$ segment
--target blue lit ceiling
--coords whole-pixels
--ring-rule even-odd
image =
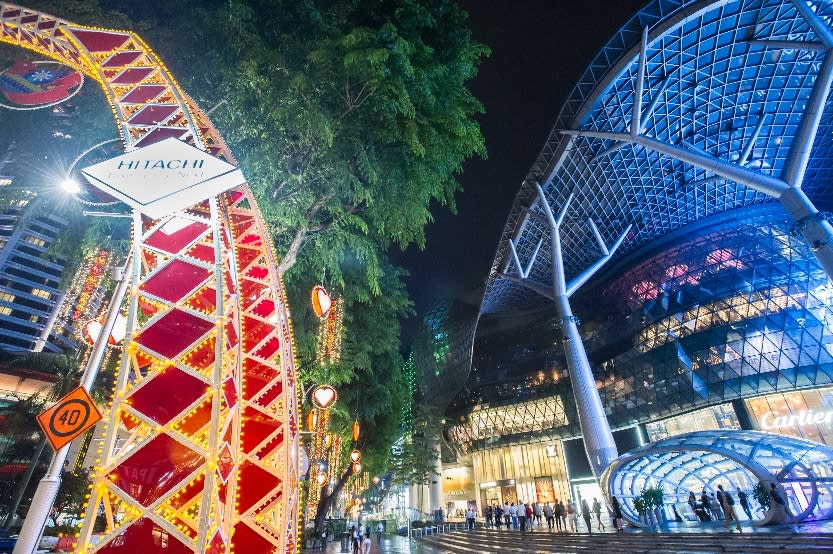
[[[710,215],[746,205],[773,201],[769,196],[633,144],[616,149],[610,140],[562,135],[564,129],[626,133],[630,129],[642,29],[648,25],[649,35],[641,109],[642,135],[728,161],[768,175],[779,176],[825,52],[816,35],[791,0],[697,1],[655,0],[633,17],[602,49],[581,78],[561,110],[552,132],[518,192],[496,253],[481,311],[485,313],[528,308],[545,300],[518,284],[499,275],[516,273],[508,242],[514,239],[519,259],[524,268],[535,257],[527,277],[544,284],[552,283],[549,233],[536,200],[535,182],[541,183],[552,210],[557,211],[571,191],[576,195],[560,232],[567,276],[575,276],[602,255],[586,220],[591,217],[609,245],[631,223],[633,227],[617,254],[618,258],[676,229]],[[802,188],[820,209],[833,206],[833,188],[829,184],[833,160],[833,100],[828,98]],[[833,2],[808,0],[807,4],[827,27],[833,26]]]

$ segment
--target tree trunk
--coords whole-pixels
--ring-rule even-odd
[[[335,485],[331,494],[321,494],[316,510],[315,523],[314,527],[316,534],[320,533],[322,529],[324,519],[332,504],[333,500],[337,498],[344,486],[352,475],[353,471],[352,465],[350,465]]]
[[[277,267],[278,273],[282,275],[292,267],[296,263],[298,254],[305,240],[307,232],[306,229],[299,229],[296,233],[291,243],[289,248],[283,258],[279,262]]]
[[[15,516],[35,469],[46,446],[46,437],[41,437],[34,454],[18,485],[14,498],[9,508],[8,514],[4,523],[3,528],[8,530],[11,526]]]

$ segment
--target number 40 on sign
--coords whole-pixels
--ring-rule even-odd
[[[37,416],[37,420],[46,437],[54,450],[58,450],[65,445],[94,425],[101,419],[100,413],[86,390],[81,386],[74,390],[59,400],[51,407]]]

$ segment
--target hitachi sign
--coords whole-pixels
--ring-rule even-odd
[[[117,170],[145,170],[160,169],[164,170],[187,169],[202,169],[205,159],[197,159],[193,160],[181,159],[161,160],[134,160],[130,161],[122,160],[118,162]]]

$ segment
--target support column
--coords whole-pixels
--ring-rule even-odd
[[[429,508],[434,518],[436,518],[437,511],[443,507],[442,504],[442,463],[440,437],[436,435],[432,443],[432,456],[431,471],[432,469],[431,482],[429,488]]]
[[[568,298],[564,295],[555,298],[556,311],[560,319],[564,348],[581,429],[587,454],[594,476],[598,478],[614,459],[619,456],[612,434],[596,385],[595,381],[578,328],[578,319],[572,313]]]

